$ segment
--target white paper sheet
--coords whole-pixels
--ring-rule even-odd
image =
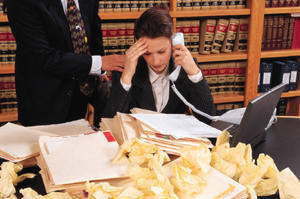
[[[174,136],[176,139],[183,138],[197,138],[204,137],[213,138],[217,137],[222,132],[198,120],[193,116],[190,116],[182,114],[130,114],[134,117],[144,123],[150,126],[161,134],[170,135]]]
[[[246,109],[245,107],[243,108],[241,108],[230,110],[226,112],[219,117],[218,117],[217,121],[223,121],[235,124],[240,124],[241,121],[243,117],[244,113]]]

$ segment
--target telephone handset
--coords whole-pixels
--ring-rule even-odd
[[[172,37],[172,45],[174,46],[180,44],[184,45],[184,37],[183,33],[179,32],[177,33],[175,33]],[[177,79],[179,75],[181,67],[181,65],[177,65],[179,66],[176,66],[175,70],[169,75],[169,79],[173,82],[175,82]]]

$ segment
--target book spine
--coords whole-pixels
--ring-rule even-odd
[[[266,8],[271,7],[271,0],[265,0],[265,6]]]
[[[282,41],[281,48],[283,49],[287,49],[288,45],[288,41],[289,27],[289,16],[284,16],[283,32]]]
[[[229,23],[227,19],[219,19],[217,24],[216,29],[214,36],[213,45],[212,43],[212,48],[211,52],[216,54],[220,53],[220,51],[222,47],[226,32],[227,32],[228,24]]]
[[[281,49],[282,48],[283,36],[284,19],[284,18],[283,14],[282,16],[281,14],[278,18],[278,22],[277,35],[277,39],[276,44],[278,44],[274,47],[277,49]]]
[[[131,12],[135,12],[139,11],[139,1],[137,0],[131,0],[131,4],[130,9]]]
[[[229,23],[226,35],[221,49],[221,52],[224,52],[229,53],[233,51],[235,41],[238,28],[239,22],[239,20],[237,19],[231,18],[229,21]]]
[[[261,86],[261,90],[259,91],[264,92],[265,92],[271,89],[271,79],[273,68],[273,64],[270,62],[262,62],[261,65],[261,73],[262,77]]]
[[[247,18],[242,18],[241,20],[240,18],[239,29],[238,27],[237,37],[235,42],[234,51],[243,52],[247,52],[248,34],[248,29],[249,19]]]
[[[227,0],[219,0],[218,4],[219,2],[219,9],[226,9],[227,7]]]
[[[298,80],[299,64],[299,62],[290,60],[286,61],[287,63],[290,67],[290,90],[297,90]]]
[[[201,9],[201,5],[202,1],[200,0],[192,0],[192,9],[195,10],[200,10]]]
[[[236,69],[235,86],[235,93],[241,95],[245,94],[244,93],[245,84],[246,76],[246,67],[247,63],[245,62],[236,62]]]
[[[193,9],[192,4],[192,0],[181,0],[183,1],[183,5],[182,10],[192,10]]]
[[[218,92],[218,65],[214,64],[211,64],[209,65],[210,69],[210,90],[212,95],[216,95]]]
[[[289,91],[290,85],[289,87],[290,75],[290,69],[289,65],[281,61],[274,61],[273,64],[273,73],[271,78],[272,86],[275,86],[281,83],[287,83],[287,85],[285,87],[284,92],[285,92]]]
[[[296,18],[294,23],[293,38],[292,43],[292,47],[290,48],[295,49],[300,48],[300,34],[299,36],[300,32],[300,19]]]
[[[226,72],[227,70],[226,75],[227,73],[226,80],[226,87],[228,87],[224,90],[226,90],[226,93],[230,94],[234,94],[234,84],[235,80],[236,66],[235,62],[228,62],[226,65]]]
[[[236,8],[235,1],[236,0],[227,0],[227,7],[228,9],[232,9]]]
[[[226,90],[226,83],[227,77],[226,79],[227,73],[227,69],[226,71],[227,64],[225,63],[219,63],[217,67],[218,81],[217,85],[218,89],[218,94],[222,95],[225,94]]]
[[[202,22],[201,21],[200,38],[199,50],[201,54],[210,54],[215,31],[216,27],[216,20],[214,19],[207,19]]]
[[[184,35],[184,39],[185,45],[187,49],[191,50],[191,35],[192,31],[191,26],[191,21],[183,21],[183,26],[182,30]]]
[[[198,54],[199,52],[199,46],[200,30],[200,20],[192,20],[191,23],[191,33],[190,42],[191,40],[190,44],[191,52],[193,54]]]
[[[273,16],[273,20],[272,31],[271,48],[272,49],[276,49],[278,36],[278,22],[279,24],[278,16],[274,15],[276,16]]]
[[[294,30],[295,18],[293,17],[289,17],[289,30],[287,42],[287,47],[289,50],[292,46],[292,42],[293,40]]]
[[[210,9],[210,0],[202,0],[201,10],[202,9]]]

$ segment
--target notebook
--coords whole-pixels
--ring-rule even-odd
[[[230,143],[232,146],[236,146],[240,141],[247,144],[251,144],[252,147],[256,146],[259,143],[264,140],[267,131],[267,127],[275,109],[282,93],[285,87],[284,82],[274,87],[267,92],[250,101],[241,120],[240,125],[231,124],[227,122],[225,123],[221,121],[214,122],[211,126],[221,130],[225,129],[230,132],[231,136]]]

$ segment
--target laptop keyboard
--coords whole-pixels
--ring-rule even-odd
[[[230,133],[230,135],[234,136],[239,130],[239,125],[233,124],[226,128],[226,130]]]

